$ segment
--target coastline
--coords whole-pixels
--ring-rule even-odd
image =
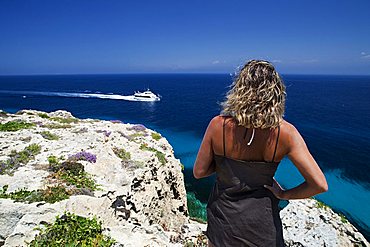
[[[99,186],[98,190],[83,191],[53,204],[42,202],[27,203],[15,202],[11,199],[0,199],[1,208],[0,215],[5,219],[3,226],[12,230],[0,229],[0,235],[4,237],[4,244],[12,247],[11,241],[31,241],[38,232],[32,229],[42,221],[51,222],[57,214],[67,210],[86,216],[93,214],[102,218],[104,226],[113,238],[120,243],[130,246],[125,239],[118,236],[123,233],[127,236],[135,237],[132,243],[150,243],[154,242],[161,246],[181,246],[190,241],[201,244],[198,240],[203,241],[202,232],[206,226],[189,220],[187,207],[186,194],[180,161],[175,158],[173,149],[163,136],[141,125],[124,124],[118,121],[109,121],[89,119],[76,119],[69,112],[59,111],[49,113],[31,110],[24,110],[14,114],[1,113],[1,124],[18,120],[34,124],[16,131],[2,132],[0,160],[7,160],[13,150],[20,153],[31,144],[41,145],[41,151],[29,160],[27,164],[21,165],[10,174],[0,175],[0,187],[8,185],[7,194],[23,188],[33,191],[43,189],[46,181],[51,184],[55,178],[50,179],[50,155],[65,161],[77,153],[84,152],[95,155],[96,160],[88,158],[78,160]],[[290,203],[281,213],[286,232],[286,240],[290,247],[299,242],[304,246],[315,243],[325,243],[329,246],[345,246],[358,243],[368,246],[368,242],[364,238],[351,224],[327,208],[318,206],[314,200],[298,200]],[[19,212],[18,221],[11,217],[13,208]],[[112,204],[125,201],[118,211]],[[295,213],[299,207],[299,218]],[[136,231],[132,236],[130,231]],[[17,232],[20,228],[24,232]],[[36,220],[35,215],[41,219]]]

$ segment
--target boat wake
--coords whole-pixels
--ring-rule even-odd
[[[55,97],[59,97],[80,98],[93,98],[106,99],[117,100],[136,101],[143,101],[132,95],[125,95],[114,94],[92,93],[78,93],[58,92],[54,92],[32,91],[18,91],[4,90],[0,90],[0,94],[17,95],[22,95],[24,99],[28,96],[35,95],[46,96]]]

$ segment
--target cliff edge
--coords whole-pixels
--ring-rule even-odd
[[[97,222],[91,220],[95,230],[102,234],[97,241],[102,241],[107,244],[102,246],[206,246],[206,239],[202,233],[206,226],[189,219],[181,162],[174,157],[173,149],[164,137],[142,125],[125,124],[119,121],[108,121],[89,119],[78,119],[65,111],[57,111],[49,113],[32,110],[23,110],[15,114],[0,112],[0,246],[36,246],[55,237],[48,231],[57,223],[62,224],[68,220],[75,222],[97,219]],[[328,208],[321,206],[314,200],[298,200],[290,203],[281,213],[284,229],[284,235],[288,246],[369,246],[368,242],[354,227]]]

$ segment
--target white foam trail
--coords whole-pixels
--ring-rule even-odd
[[[0,90],[0,95],[1,93],[6,94],[27,95],[35,95],[50,96],[77,98],[93,98],[106,99],[119,100],[134,101],[138,101],[133,95],[129,95],[125,96],[126,95],[111,94],[91,93],[77,93],[57,92],[51,92],[31,91],[14,91]]]

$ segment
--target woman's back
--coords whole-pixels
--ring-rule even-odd
[[[281,126],[271,129],[248,129],[242,126],[238,125],[236,121],[232,117],[218,116],[211,121],[215,121],[215,132],[212,138],[212,146],[214,154],[221,155],[238,160],[273,162],[280,161],[285,154],[285,149],[279,148],[279,139],[281,139],[280,130]],[[282,125],[286,125],[284,121]]]
[[[311,197],[328,189],[325,177],[318,165],[310,153],[302,137],[294,126],[283,120],[285,105],[285,87],[280,77],[272,65],[266,61],[250,60],[241,70],[227,95],[226,100],[223,104],[223,113],[233,117],[225,117],[217,116],[211,120],[205,134],[194,165],[193,173],[196,178],[206,177],[216,172],[217,179],[207,205],[207,211],[208,223],[207,232],[210,242],[218,246],[284,246],[279,215],[278,203],[279,199],[299,199]],[[304,177],[304,182],[289,190],[283,190],[279,184],[273,177],[280,162],[284,156],[288,157]]]
[[[218,116],[212,120],[215,125],[215,134],[212,140],[214,152],[214,158],[217,181],[208,201],[207,210],[208,223],[207,234],[208,238],[217,246],[283,246],[282,228],[279,216],[278,201],[271,192],[264,187],[265,183],[272,185],[274,176],[279,162],[274,162],[273,157],[268,161],[263,157],[269,153],[271,145],[275,155],[279,133],[279,128],[277,128],[276,136],[274,131],[255,131],[246,129],[242,130],[236,125],[232,118],[222,117]],[[276,140],[272,146],[272,139]]]
[[[220,123],[216,125],[215,134],[212,139],[214,158],[216,165],[216,172],[219,186],[224,187],[230,185],[235,185],[240,186],[240,184],[246,185],[250,187],[259,187],[264,189],[263,186],[267,184],[272,185],[275,172],[279,163],[275,160],[280,136],[280,126],[274,130],[260,130],[248,129],[237,125],[234,119],[230,117],[218,116],[213,121]]]

